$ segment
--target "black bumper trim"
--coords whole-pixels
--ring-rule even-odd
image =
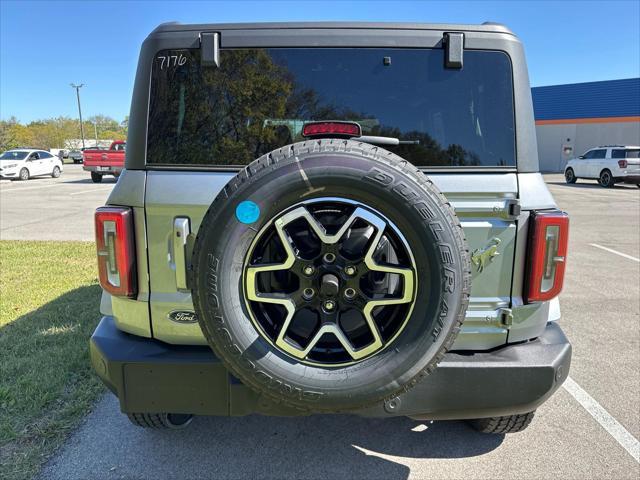
[[[359,415],[380,417],[401,416],[435,420],[476,418],[524,413],[534,410],[554,393],[568,375],[571,357],[571,346],[558,324],[549,323],[541,336],[533,341],[504,347],[490,352],[463,353],[449,352],[431,374],[409,391],[390,402],[354,412]],[[104,317],[91,338],[90,353],[93,367],[104,382],[118,397],[123,412],[166,412],[208,415],[242,415],[254,413],[273,415],[300,415],[298,411],[272,404],[233,378],[208,347],[174,345],[125,333],[117,329],[112,317]]]
[[[627,175],[627,176],[616,178],[615,180],[622,183],[631,184],[640,184],[640,175]]]

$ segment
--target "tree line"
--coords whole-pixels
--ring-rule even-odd
[[[68,148],[67,140],[81,138],[80,123],[78,119],[62,116],[60,117],[33,121],[27,124],[20,123],[15,117],[0,121],[0,152],[13,148],[24,147],[40,148],[46,150]],[[122,140],[126,139],[128,123],[128,116],[121,122],[104,115],[96,115],[83,120],[85,143],[88,148],[95,144],[96,132],[98,140]]]

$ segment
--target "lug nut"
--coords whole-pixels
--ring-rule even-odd
[[[314,297],[315,291],[311,288],[305,288],[303,291],[303,297],[305,300],[309,300]]]
[[[309,276],[313,275],[313,274],[315,271],[314,267],[310,265],[304,267],[303,271],[304,275]]]
[[[344,272],[349,276],[351,276],[355,275],[356,271],[356,268],[353,266],[346,266],[344,270]]]
[[[324,309],[327,311],[332,311],[335,309],[336,305],[334,301],[330,300],[326,300],[323,305]]]
[[[331,253],[326,253],[325,255],[324,253],[323,259],[325,263],[332,263],[334,262],[336,258],[335,254]]]
[[[353,299],[356,295],[356,293],[355,289],[348,287],[350,288],[345,289],[344,294],[345,297],[349,300]]]

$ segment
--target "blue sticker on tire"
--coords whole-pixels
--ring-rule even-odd
[[[260,215],[260,208],[256,203],[251,201],[246,200],[241,202],[237,205],[235,213],[237,218],[241,223],[248,224],[255,223],[253,222],[257,221]]]

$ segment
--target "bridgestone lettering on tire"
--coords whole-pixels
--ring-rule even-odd
[[[268,399],[307,411],[345,411],[369,406],[402,393],[433,371],[455,339],[465,315],[470,291],[470,259],[462,228],[450,204],[425,175],[403,159],[379,147],[353,141],[328,139],[299,143],[278,149],[256,160],[238,174],[215,199],[203,219],[196,238],[193,256],[192,296],[200,325],[212,349],[241,381]]]

